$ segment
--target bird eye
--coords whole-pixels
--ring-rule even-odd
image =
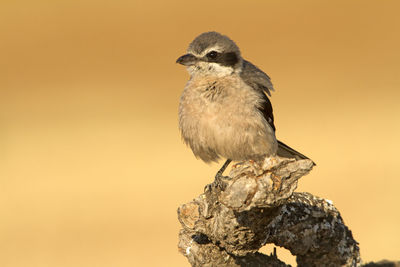
[[[206,56],[211,59],[215,59],[217,57],[218,53],[216,51],[212,51],[208,53],[207,54]]]

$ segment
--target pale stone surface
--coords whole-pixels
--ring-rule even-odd
[[[225,185],[222,189],[214,184],[207,186],[205,192],[191,202],[183,205],[178,209],[178,217],[183,228],[180,233],[179,249],[183,255],[187,257],[192,266],[287,266],[274,256],[269,256],[256,252],[264,245],[270,243],[287,248],[296,257],[298,266],[361,266],[361,262],[358,244],[353,238],[351,231],[345,225],[337,209],[333,206],[332,201],[317,197],[307,193],[295,193],[298,179],[307,174],[313,167],[313,162],[309,160],[298,160],[282,158],[272,158],[261,163],[251,162],[244,162],[233,167],[230,173],[230,179],[224,179]]]

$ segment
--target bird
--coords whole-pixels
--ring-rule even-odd
[[[196,157],[207,163],[217,162],[222,158],[227,159],[215,176],[215,183],[220,184],[225,170],[232,161],[258,161],[275,156],[298,159],[309,159],[308,157],[293,149],[277,139],[272,105],[269,99],[274,88],[269,76],[250,62],[242,58],[240,50],[236,43],[227,36],[214,31],[201,33],[188,46],[187,53],[177,59],[176,62],[185,66],[190,76],[180,97],[178,114],[180,132],[183,140],[191,149]]]

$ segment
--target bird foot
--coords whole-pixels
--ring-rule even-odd
[[[227,185],[228,180],[231,180],[231,177],[227,176],[224,176],[220,174],[217,174],[215,177],[214,183],[213,181],[214,186],[219,188],[223,191],[224,191]]]
[[[227,183],[228,181],[232,179],[232,178],[228,176],[224,176],[220,174],[218,174],[215,176],[215,180],[210,184],[207,184],[204,189],[204,192],[208,191],[212,191],[213,189],[217,188],[222,191],[223,191],[226,189]]]

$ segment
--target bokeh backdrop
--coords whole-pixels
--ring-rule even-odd
[[[272,77],[276,90],[272,95],[278,138],[312,158],[318,164],[311,174],[301,179],[298,189],[332,200],[359,242],[363,260],[399,259],[400,181],[399,141],[400,135],[400,2],[396,0],[346,0],[324,1],[317,0],[185,1],[123,1],[2,0],[0,7],[0,267],[127,266],[188,266],[188,262],[177,250],[179,224],[176,215],[176,208],[201,193],[205,184],[210,182],[220,165],[208,165],[196,159],[180,139],[177,122],[178,100],[188,77],[184,68],[174,63],[193,38],[204,31],[215,30],[228,35],[240,46],[243,56],[264,70]],[[283,249],[277,255],[293,264],[295,259]],[[270,251],[273,246],[265,246],[264,251]]]

